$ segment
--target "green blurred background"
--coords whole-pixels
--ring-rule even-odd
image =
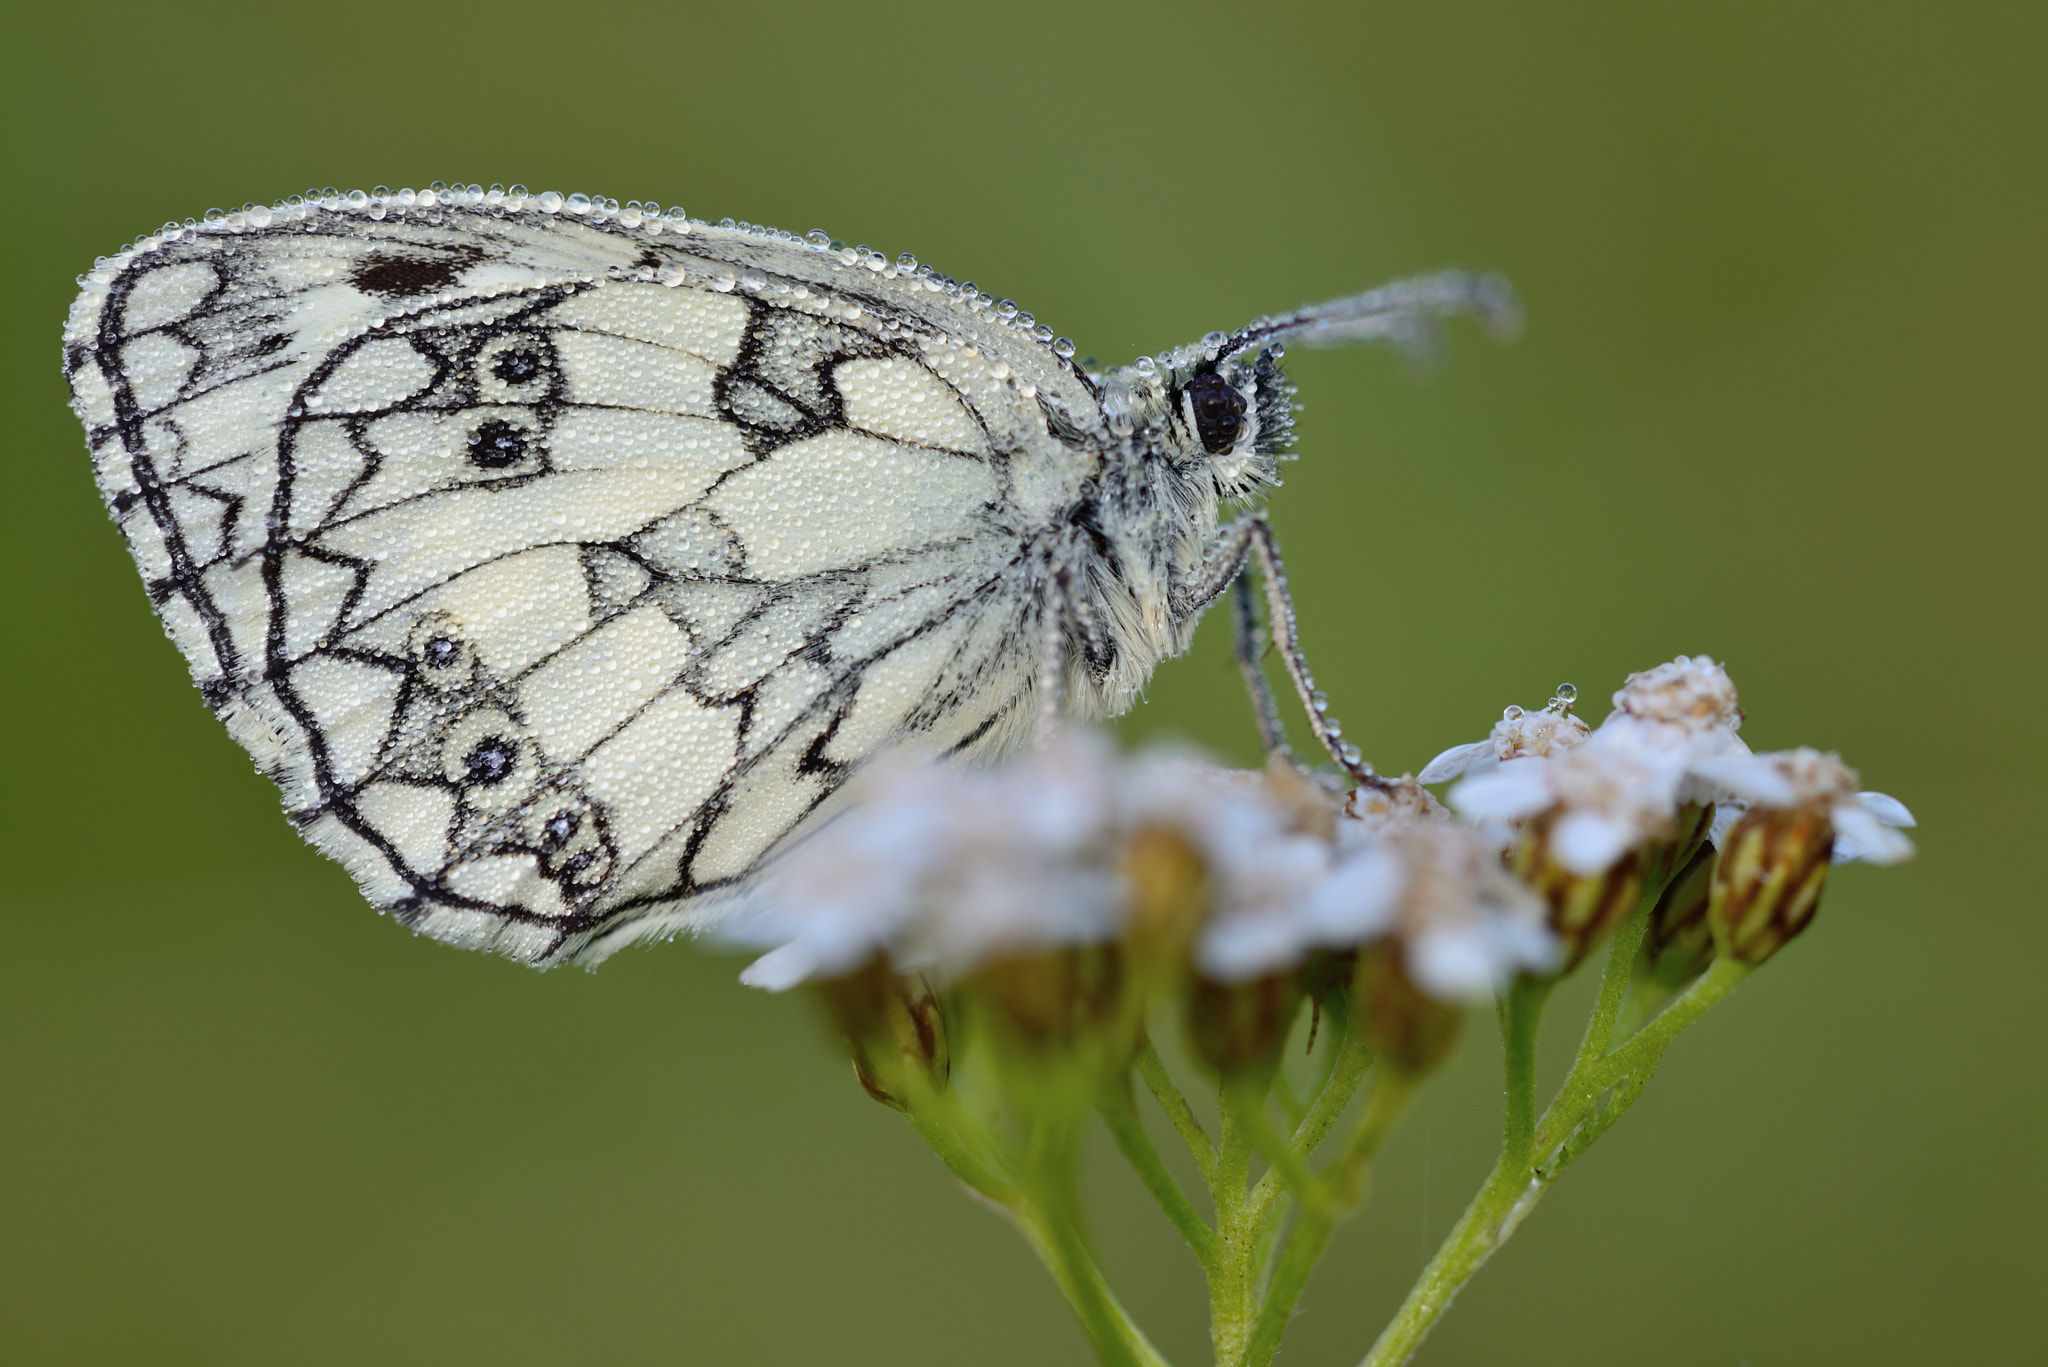
[[[1839,877],[1816,929],[1672,1051],[1657,1085],[1483,1274],[1422,1353],[1424,1364],[1892,1364],[2033,1359],[2045,1337],[2042,822],[2043,478],[2048,310],[2043,9],[2019,4],[849,5],[171,5],[118,2],[16,11],[4,65],[7,482],[4,506],[6,947],[0,965],[0,1357],[19,1363],[1079,1363],[1086,1348],[1020,1240],[957,1192],[897,1117],[862,1096],[804,1004],[740,989],[733,959],[674,944],[547,976],[412,938],[366,909],[344,875],[290,834],[271,791],[203,709],[99,506],[58,372],[58,330],[79,270],[163,219],[320,186],[468,179],[638,196],[915,253],[1016,299],[1108,361],[1414,270],[1457,264],[1507,271],[1527,299],[1525,338],[1500,349],[1462,328],[1449,369],[1421,379],[1383,353],[1298,353],[1304,456],[1273,503],[1320,676],[1367,753],[1400,770],[1573,679],[1596,719],[1625,671],[1698,650],[1731,663],[1757,744],[1835,747],[1922,817],[1917,863]],[[1286,1362],[1355,1362],[1492,1156],[1497,1050],[1479,1027],[1389,1148],[1374,1200],[1312,1282]],[[1106,1255],[1138,1314],[1183,1365],[1206,1358],[1201,1289],[1167,1226],[1108,1161],[1096,1164]],[[1127,723],[1250,759],[1250,730],[1217,619]]]

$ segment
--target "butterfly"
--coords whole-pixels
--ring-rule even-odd
[[[705,926],[829,807],[847,777],[886,747],[981,759],[1015,747],[1058,715],[1110,717],[1130,707],[1157,662],[1184,650],[1204,609],[1238,583],[1242,655],[1263,689],[1246,565],[1263,569],[1270,625],[1303,702],[1312,698],[1272,537],[1256,511],[1222,526],[1222,510],[1273,485],[1294,437],[1283,342],[1418,341],[1451,312],[1511,317],[1500,282],[1456,273],[1422,278],[1269,319],[1106,372],[1075,362],[1073,344],[1006,301],[903,256],[633,201],[435,183],[428,191],[320,192],[164,227],[85,274],[65,331],[65,365],[102,496],[207,704],[276,784],[299,832],[352,873],[370,901],[421,933],[538,965],[599,959],[629,941]],[[1340,765],[1364,771],[1319,707],[1309,723]],[[1254,691],[1269,745],[1284,747],[1269,695]]]

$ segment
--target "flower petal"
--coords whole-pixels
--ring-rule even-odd
[[[1439,754],[1424,767],[1417,781],[1426,785],[1440,783],[1464,775],[1494,756],[1494,748],[1491,738],[1450,748]]]
[[[1637,843],[1638,833],[1632,824],[1598,812],[1572,812],[1559,819],[1549,834],[1551,850],[1561,865],[1575,875],[1592,876],[1606,871]]]
[[[1522,760],[1504,764],[1483,774],[1466,779],[1449,793],[1451,803],[1458,811],[1476,820],[1522,820],[1550,806],[1554,798],[1542,771],[1547,760]]]
[[[1857,795],[1858,802],[1878,820],[1888,826],[1910,828],[1918,825],[1910,811],[1900,801],[1886,794],[1866,791]]]
[[[1836,833],[1836,841],[1833,862],[1840,863],[1858,861],[1881,865],[1894,864],[1910,858],[1915,851],[1912,842],[1860,804],[1844,804],[1835,808],[1831,814]]]

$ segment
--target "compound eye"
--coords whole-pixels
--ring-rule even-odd
[[[1197,376],[1184,389],[1197,434],[1205,450],[1212,454],[1225,454],[1232,450],[1244,429],[1248,404],[1238,390],[1216,373]]]

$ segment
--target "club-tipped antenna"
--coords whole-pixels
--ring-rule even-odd
[[[1428,355],[1439,347],[1443,320],[1457,316],[1474,316],[1496,339],[1509,340],[1520,330],[1521,311],[1511,286],[1501,275],[1450,271],[1396,281],[1364,292],[1308,306],[1276,318],[1264,318],[1238,331],[1221,350],[1225,355],[1278,341],[1319,348],[1368,341],[1386,341],[1413,355]]]

